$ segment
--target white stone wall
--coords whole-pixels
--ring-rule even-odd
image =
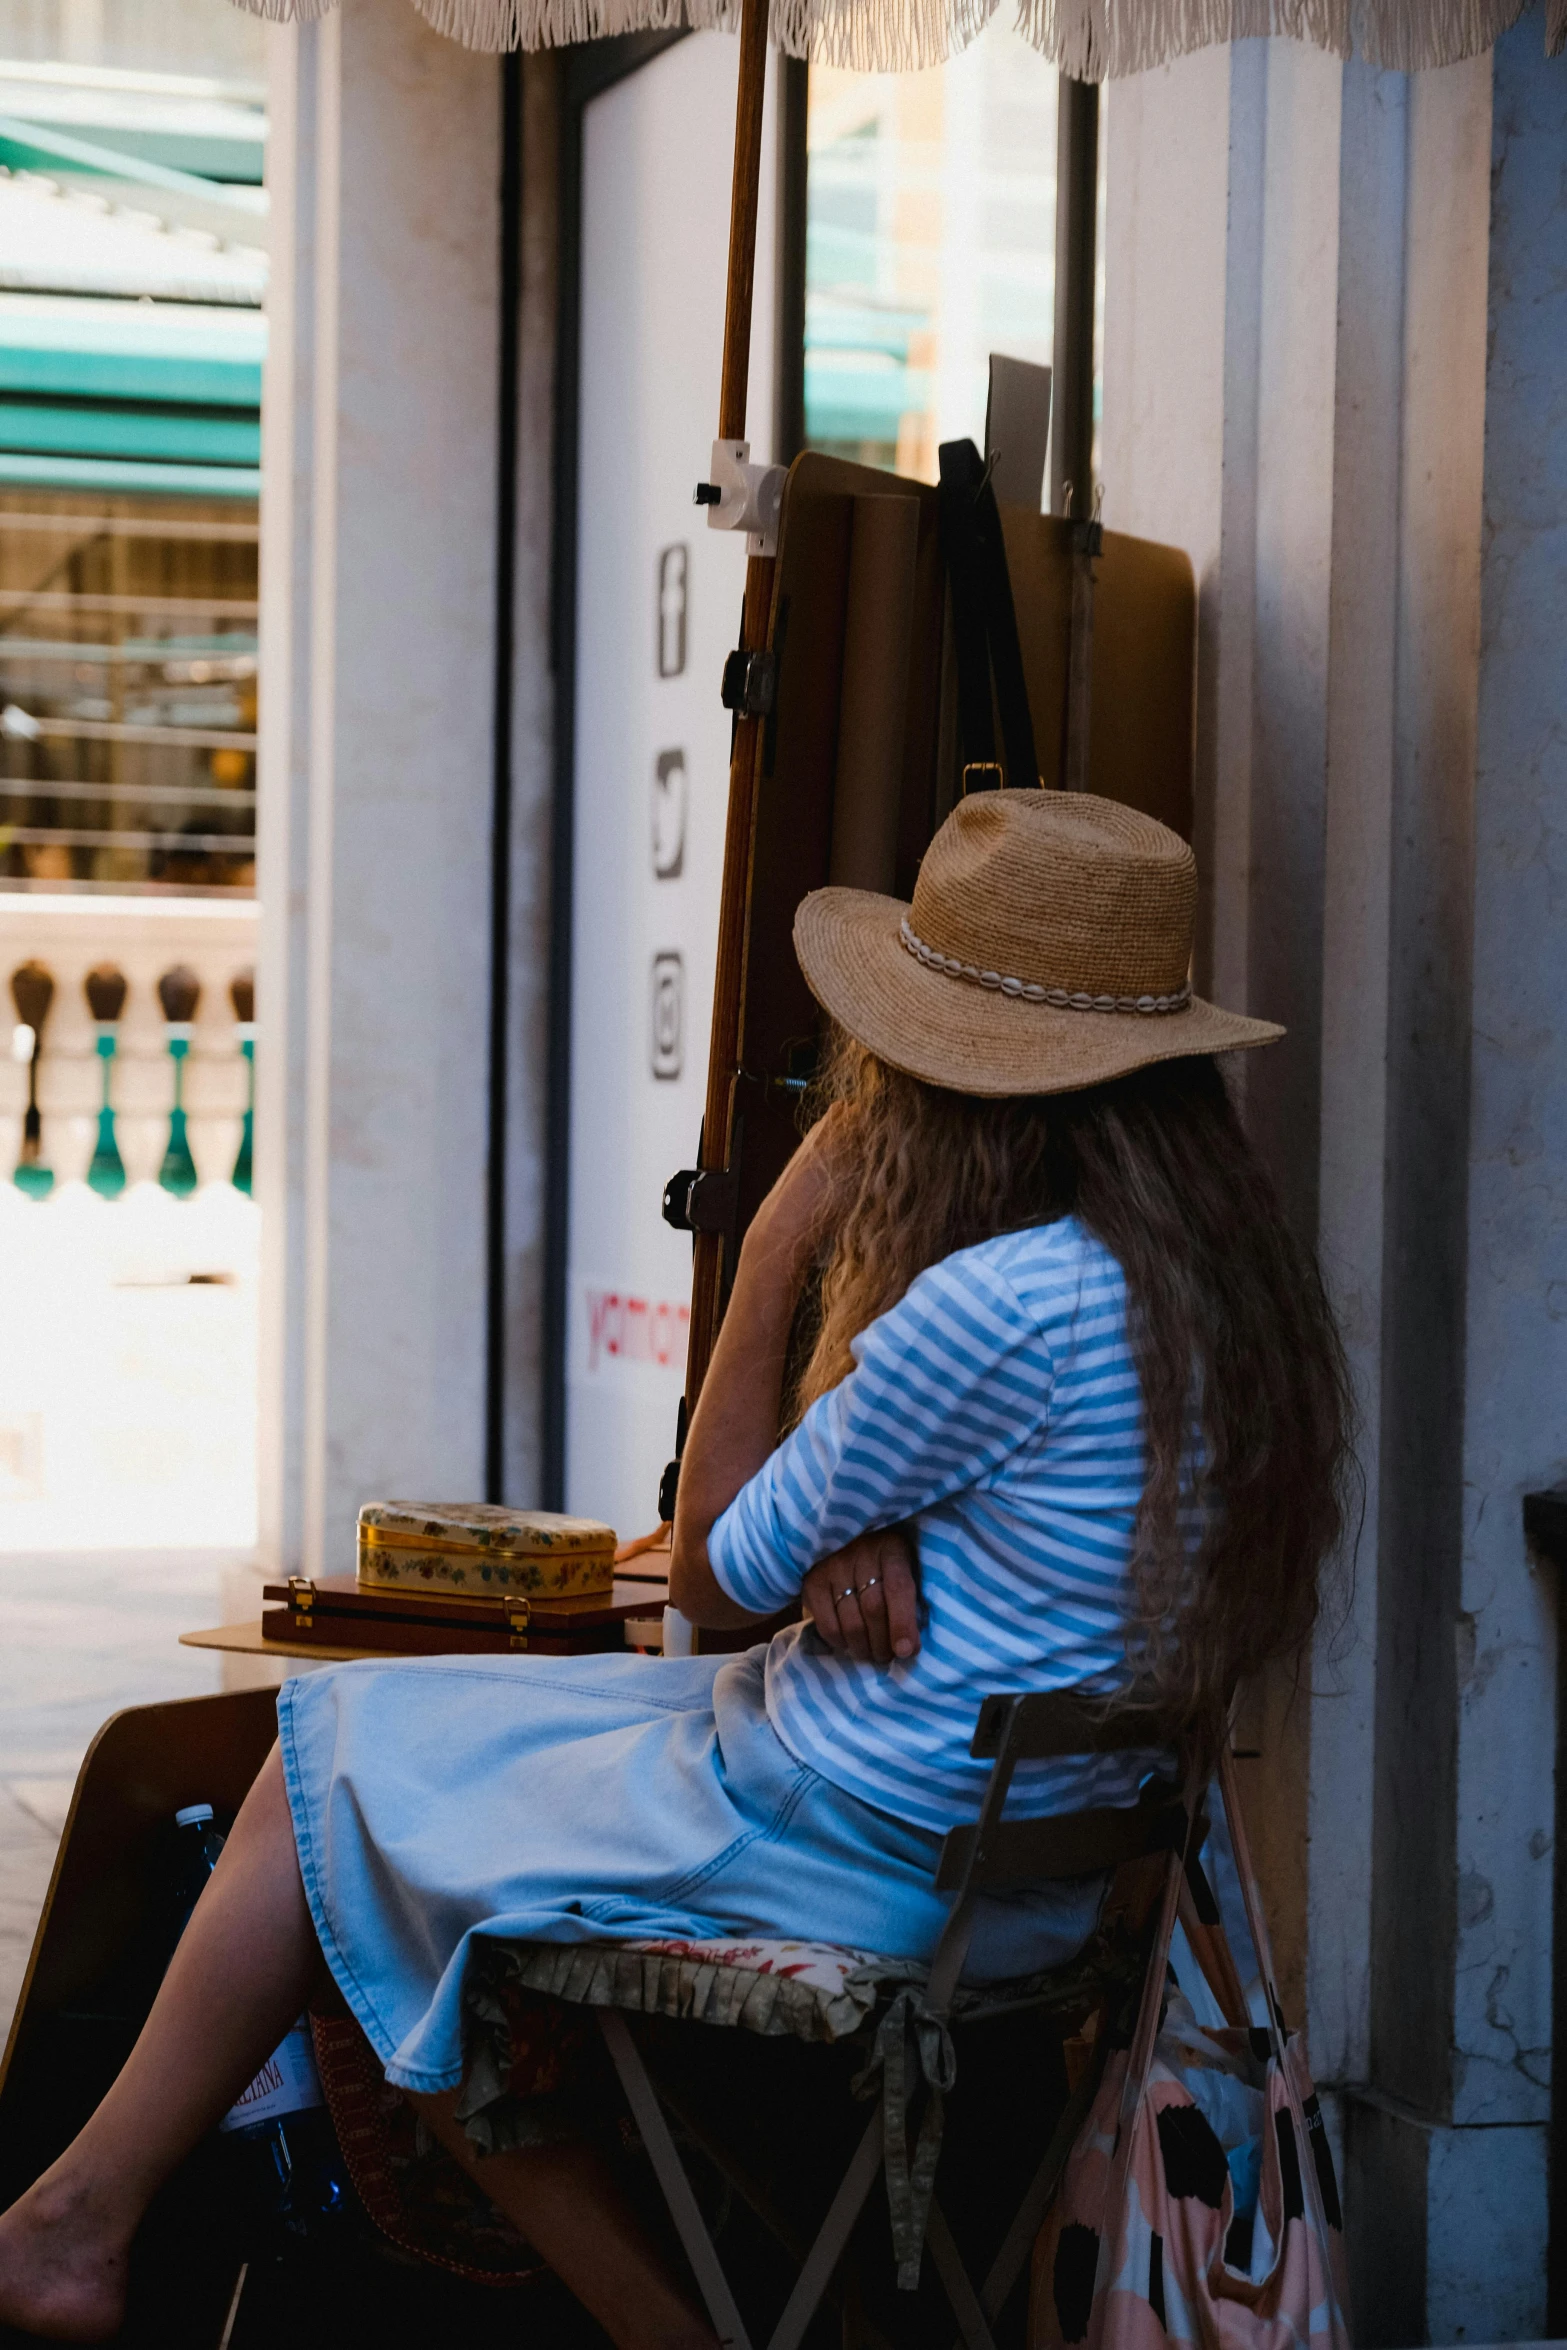
[[[371,1495],[478,1496],[483,1490],[490,829],[492,807],[498,359],[500,86],[498,63],[438,37],[412,9],[351,0],[328,18],[270,34],[275,283],[264,410],[260,875],[269,1031],[258,1178],[268,1237],[263,1329],[263,1543],[272,1559],[313,1572],[343,1571],[357,1506]]]
[[[1519,2277],[1529,2277],[1545,2228],[1552,1959],[1551,1910],[1557,1605],[1553,1576],[1528,1558],[1521,1525],[1522,1494],[1567,1479],[1567,776],[1567,405],[1567,286],[1562,267],[1567,218],[1561,167],[1567,148],[1567,68],[1541,62],[1538,17],[1533,14],[1497,47],[1493,98],[1479,706],[1475,786],[1472,1044],[1458,1725],[1456,2047],[1454,2121],[1481,2126],[1456,2132],[1431,2196],[1470,2256],[1450,2282],[1433,2280],[1432,2340],[1452,2339],[1469,2311],[1475,2202],[1486,2195]],[[1537,2302],[1516,2287],[1505,2307],[1520,2332],[1533,2322]]]
[[[1525,1557],[1519,1499],[1564,1473],[1562,1102],[1561,700],[1567,435],[1561,411],[1560,160],[1567,72],[1546,62],[1535,11],[1499,48],[1492,58],[1406,80],[1273,41],[1212,50],[1114,88],[1110,98],[1103,465],[1107,522],[1187,546],[1199,576],[1198,850],[1208,873],[1201,977],[1224,1000],[1287,1022],[1290,1040],[1246,1072],[1248,1114],[1299,1227],[1316,1238],[1341,1315],[1361,1403],[1365,1493],[1347,1621],[1319,1644],[1306,1692],[1275,1684],[1253,1701],[1263,1759],[1249,1769],[1287,1971],[1347,2160],[1359,2338],[1386,2344],[1523,2337],[1543,2327],[1555,1604]]]

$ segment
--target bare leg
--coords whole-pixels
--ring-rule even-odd
[[[202,1894],[130,2059],[85,2128],[52,2168],[0,2220],[0,2321],[50,2338],[89,2341],[110,2337],[121,2324],[130,2241],[154,2193],[194,2145],[215,2125],[303,2009],[321,1980],[323,1964],[303,1893],[278,1751],[274,1749],[243,1806],[211,1882]],[[682,2299],[607,2172],[586,2150],[566,2149],[490,2158],[474,2174],[625,2350],[705,2350],[713,2336]],[[420,2102],[438,2136],[472,2169],[477,2160],[452,2112],[454,2096]]]
[[[455,2116],[456,2092],[414,2100],[429,2127],[610,2335],[618,2350],[717,2350],[708,2321],[688,2304],[601,2157],[588,2147],[566,2145],[480,2156]]]
[[[145,2026],[122,2072],[82,2132],[51,2169],[0,2220],[0,2320],[54,2338],[97,2341],[116,2332],[123,2309],[127,2256],[136,2227],[158,2187],[229,2107],[300,2013],[320,1978],[322,1963],[301,1885],[278,1751],[275,1747],[239,1814],[221,1859],[191,1918]]]

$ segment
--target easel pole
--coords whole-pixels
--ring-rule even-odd
[[[730,233],[718,429],[720,439],[745,438],[761,158],[768,23],[768,0],[742,0]]]
[[[700,1160],[703,1170],[722,1170],[730,1164],[735,1079],[738,1073],[744,957],[762,720],[741,715],[735,726],[730,769],[710,1047]],[[741,441],[745,436],[768,25],[768,0],[742,0],[733,185],[718,438]],[[694,1411],[716,1339],[721,1309],[725,1236],[701,1231],[694,1238],[692,1300],[685,1396],[687,1412]],[[766,644],[776,567],[774,558],[753,557],[748,561],[740,635],[741,650],[761,650]]]

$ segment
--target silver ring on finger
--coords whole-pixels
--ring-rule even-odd
[[[848,1600],[857,1598],[858,1594],[857,1586],[850,1586],[834,1595],[834,1605],[841,1605]]]
[[[867,1579],[865,1583],[857,1588],[861,1592],[867,1592],[878,1585],[881,1577],[873,1575]]]

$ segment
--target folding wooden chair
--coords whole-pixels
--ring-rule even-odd
[[[941,1849],[935,1884],[955,1899],[928,1971],[866,1953],[844,1952],[841,1972],[809,1964],[809,1946],[757,1943],[727,1946],[662,1944],[496,1945],[488,1962],[522,1987],[597,2008],[606,2045],[714,2327],[726,2350],[752,2350],[751,2337],[676,2140],[686,2116],[629,2016],[661,2014],[803,2040],[859,2039],[880,2082],[873,2109],[812,2242],[803,2248],[709,2132],[701,2148],[798,2262],[797,2277],[765,2350],[797,2350],[833,2281],[878,2176],[886,2176],[900,2285],[916,2286],[926,2245],[967,2350],[996,2350],[991,2328],[1018,2280],[1092,2095],[1098,2067],[1086,2070],[1043,2151],[983,2283],[971,2279],[935,2188],[945,2101],[958,2076],[957,2043],[977,2023],[1032,2008],[1055,2010],[1068,2030],[1106,2000],[1105,1948],[1063,1970],[1014,1983],[968,1988],[962,1981],[981,1895],[1114,1871],[1148,1856],[1194,1849],[1202,1829],[1169,1779],[1150,1779],[1136,1805],[1041,1819],[1007,1819],[1007,1798],[1018,1765],[1029,1760],[1154,1749],[1160,1733],[1145,1714],[1108,1714],[1069,1694],[996,1695],[983,1702],[970,1752],[993,1766],[977,1822],[950,1832]],[[471,2114],[504,2079],[503,2006],[485,1996],[482,1973],[469,2012],[489,2023],[491,2050],[465,2088],[463,2107]],[[1134,1990],[1143,1970],[1141,1936],[1121,1955],[1122,1988]]]

